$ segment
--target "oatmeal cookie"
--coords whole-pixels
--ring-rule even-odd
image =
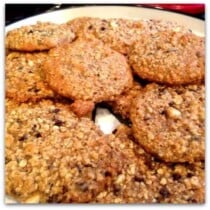
[[[141,174],[139,181],[147,184],[147,188],[151,188],[151,193],[153,193],[153,203],[163,203],[180,204],[201,203],[205,202],[205,162],[196,162],[192,164],[188,163],[167,163],[156,158],[150,154],[145,151],[140,145],[136,145],[136,153],[139,159],[143,160],[146,167],[145,172]],[[138,178],[136,181],[138,182]]]
[[[170,203],[177,204],[200,203],[205,203],[205,182],[204,163],[200,162],[193,164],[184,163],[182,164],[169,164],[162,161],[158,160],[144,150],[141,146],[136,144],[133,141],[132,130],[124,126],[120,126],[117,130],[115,137],[116,141],[121,141],[121,145],[124,145],[122,150],[126,150],[130,155],[130,165],[125,165],[121,173],[115,177],[112,185],[107,189],[98,194],[94,202],[99,203]]]
[[[6,96],[15,100],[19,102],[34,101],[44,98],[52,98],[56,96],[54,92],[48,85],[43,79],[42,71],[41,67],[43,62],[47,57],[47,53],[31,53],[11,52],[6,58]]]
[[[117,129],[115,135],[110,135],[108,139],[114,139],[113,143],[114,142],[119,142],[119,148],[126,152],[127,156],[127,162],[122,169],[121,173],[114,177],[111,185],[105,190],[98,194],[94,201],[94,202],[99,203],[137,203],[135,202],[143,203],[147,203],[145,202],[151,203],[153,199],[154,194],[149,186],[143,185],[139,185],[139,183],[134,181],[138,178],[140,183],[140,176],[145,173],[146,169],[144,162],[137,158],[134,148],[135,148],[135,144],[132,140],[130,136],[131,136],[131,129],[121,124]]]
[[[205,75],[205,61],[204,38],[195,35],[190,33],[184,33],[172,31],[167,30],[162,32],[142,35],[139,39],[131,48],[129,55],[129,63],[133,68],[135,73],[141,78],[151,81],[166,84],[176,85],[181,84],[188,84],[195,83],[199,82],[203,80]]]
[[[61,44],[70,42],[75,38],[75,34],[73,33],[68,25],[64,24],[56,24],[48,22],[37,22],[37,23],[33,25],[23,26],[19,28],[12,30],[7,33],[6,40],[6,48],[15,50],[24,51],[48,50]]]
[[[107,141],[107,139],[97,127],[88,118],[78,118],[66,107],[60,104],[55,105],[47,101],[41,103],[33,106],[26,105],[14,109],[6,114],[6,144],[5,153],[6,157],[5,164],[5,169],[6,193],[10,196],[23,203],[32,202],[60,202],[64,203],[74,202],[78,203],[90,201],[100,192],[108,186],[113,176],[117,176],[123,165],[123,161],[127,159],[124,153],[120,151],[115,142]]]
[[[182,86],[172,87],[168,87],[155,84],[149,84],[136,98],[131,109],[131,118],[134,135],[138,142],[149,152],[168,162],[193,162],[199,160],[203,160],[205,155],[205,109],[204,105],[205,101],[205,87],[202,85],[191,85],[183,87]]]
[[[77,101],[78,100],[82,101],[95,102],[107,101],[111,100],[124,91],[132,86],[133,78],[129,66],[125,57],[119,53],[111,49],[98,40],[78,39],[75,42],[50,50],[48,59],[45,62],[43,67],[45,75],[45,79],[52,89],[61,95]],[[91,107],[91,103],[87,104]],[[77,103],[78,107],[79,103]]]

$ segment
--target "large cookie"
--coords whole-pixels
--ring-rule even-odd
[[[106,136],[87,118],[77,118],[73,113],[69,111],[69,107],[59,104],[53,105],[52,102],[44,101],[42,103],[31,106],[26,104],[7,112],[6,119],[6,126],[5,171],[6,193],[10,196],[21,202],[87,202],[91,200],[101,191],[110,184],[112,177],[118,174],[127,158],[125,153],[119,149],[119,146],[113,141],[108,141]]]
[[[45,78],[51,88],[61,95],[74,100],[79,100],[97,102],[106,101],[111,100],[124,91],[132,86],[132,75],[129,66],[125,57],[119,53],[111,49],[98,40],[78,39],[75,42],[52,49],[49,53],[49,57],[44,64],[44,68]]]
[[[193,162],[197,160],[203,160],[205,155],[205,109],[204,105],[205,101],[205,87],[202,85],[191,85],[183,87],[169,87],[152,84],[146,87],[137,97],[131,109],[131,118],[134,135],[138,142],[149,152],[168,162]]]
[[[6,38],[6,48],[22,51],[26,51],[47,50],[57,46],[61,44],[70,42],[75,38],[75,34],[72,31],[68,25],[62,24],[60,25],[48,22],[37,22],[37,23],[33,25],[23,26],[19,28],[17,28],[8,32]]]
[[[186,33],[171,31],[168,30],[157,33],[147,34],[140,36],[138,41],[132,46],[129,55],[129,60],[130,64],[133,68],[135,73],[140,77],[147,80],[160,83],[167,84],[175,85],[180,84],[186,84],[195,83],[203,80],[205,75],[205,55],[204,38],[202,38],[190,33]]]
[[[174,164],[168,164],[155,158],[146,152],[141,146],[134,143],[133,140],[132,133],[129,129],[122,126],[123,127],[118,128],[115,139],[120,141],[124,148],[123,149],[130,153],[130,164],[125,166],[120,174],[114,178],[114,182],[110,187],[99,194],[94,201],[97,203],[171,203],[176,204],[199,203],[204,203],[205,199],[205,178],[204,163],[200,162],[195,163],[194,165],[186,163],[180,164],[172,163]]]
[[[47,59],[47,53],[31,53],[11,52],[6,58],[6,96],[15,100],[19,102],[34,101],[44,98],[52,98],[56,95],[53,90],[51,90],[45,81],[43,81],[42,69],[41,68],[43,61]]]

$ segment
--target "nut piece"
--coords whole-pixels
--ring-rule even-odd
[[[162,185],[166,185],[167,184],[167,180],[164,178],[163,177],[160,181],[161,186]]]
[[[32,60],[29,60],[28,63],[28,64],[31,68],[34,64]]]
[[[110,24],[113,29],[117,28],[118,26],[118,25],[115,21],[111,21]]]
[[[168,107],[170,108],[167,108],[166,113],[168,117],[173,119],[177,119],[181,118],[181,112],[178,110],[172,107]]]
[[[125,176],[122,174],[121,174],[116,178],[118,179],[114,182],[117,184],[118,184],[122,183],[125,179]]]
[[[24,159],[20,161],[19,164],[20,167],[25,167],[27,164],[27,160]]]

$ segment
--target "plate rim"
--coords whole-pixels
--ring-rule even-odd
[[[14,28],[16,28],[16,25],[24,24],[24,22],[32,21],[31,22],[39,21],[35,19],[38,19],[42,17],[54,14],[64,13],[64,12],[81,10],[98,9],[102,9],[106,8],[115,9],[119,11],[119,14],[124,9],[144,11],[152,11],[158,14],[159,13],[161,13],[167,15],[174,15],[177,17],[184,17],[182,18],[187,19],[190,21],[196,22],[202,24],[203,24],[204,30],[204,36],[205,34],[205,20],[201,20],[201,19],[184,14],[172,11],[159,9],[155,8],[150,8],[138,6],[129,6],[119,5],[121,6],[115,5],[88,5],[86,6],[78,6],[55,10],[56,11],[51,11],[42,13],[28,17],[5,26],[5,30],[6,32],[13,29]],[[68,20],[71,20],[71,15]],[[81,17],[83,16],[87,16],[85,15],[81,15]],[[138,18],[142,18],[140,17],[136,17],[136,19]],[[133,18],[131,17],[131,19],[135,19]],[[128,17],[124,17],[127,18],[128,20]],[[147,18],[146,18],[144,19],[149,19]]]

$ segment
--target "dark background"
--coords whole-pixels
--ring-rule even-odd
[[[63,9],[71,7],[87,6],[91,5],[93,6],[97,4],[6,4],[5,7],[5,25],[7,25],[22,19],[42,13],[46,12],[53,11],[60,9]],[[205,15],[204,11],[198,11],[198,13],[192,14],[189,15],[203,20],[205,19]],[[129,6],[133,6],[148,7],[152,7],[150,6],[141,4],[137,5],[133,4],[124,4],[122,5]],[[185,12],[178,10],[175,12],[187,14]],[[119,4],[113,4],[116,5],[121,5]],[[102,5],[106,5],[104,4],[99,4]],[[110,4],[105,4],[108,5]]]

